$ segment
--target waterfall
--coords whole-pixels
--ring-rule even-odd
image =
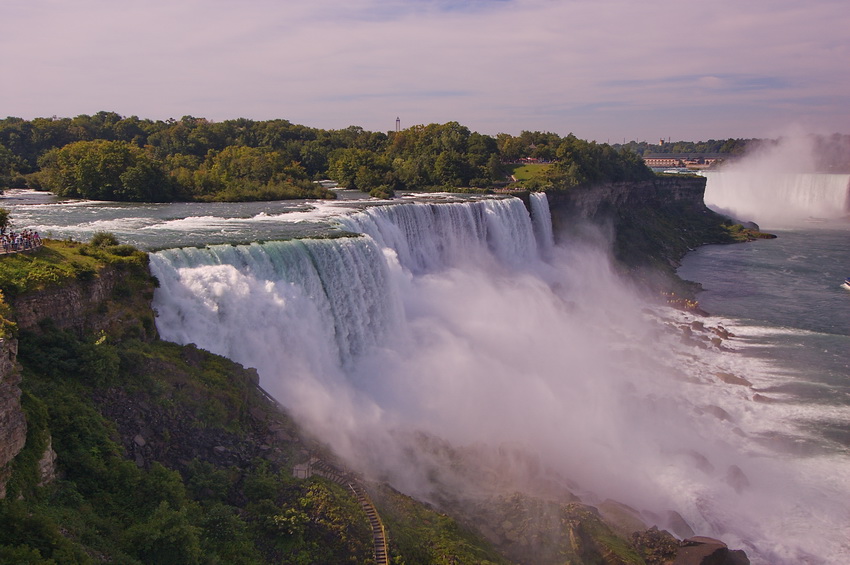
[[[825,219],[840,217],[850,213],[850,174],[782,173],[735,171],[704,173],[707,178],[705,201],[708,206],[720,212],[741,220],[749,220],[770,225],[790,223],[814,218]]]
[[[541,192],[534,192],[530,194],[531,212],[535,234],[542,258],[548,259],[551,258],[554,245],[554,240],[552,228],[551,217],[548,201],[546,194]]]
[[[367,234],[382,247],[394,250],[402,266],[415,274],[419,274],[444,268],[481,260],[490,256],[505,264],[519,266],[538,256],[537,245],[529,213],[518,198],[492,199],[474,202],[450,204],[412,203],[388,206],[372,207],[358,213],[340,218],[341,224],[349,231]],[[535,224],[546,223],[551,234],[551,221],[548,216]]]
[[[299,366],[308,365],[313,372],[320,373],[342,365],[360,352],[386,338],[400,319],[398,300],[390,283],[386,262],[376,243],[366,236],[334,239],[308,239],[235,246],[217,245],[202,249],[194,248],[170,249],[151,254],[151,269],[162,285],[156,296],[157,323],[164,338],[179,343],[192,343],[250,366],[269,357],[266,348],[283,351],[281,362],[298,360]],[[273,363],[266,371],[276,371],[278,363]]]
[[[759,369],[726,349],[683,344],[681,326],[696,334],[710,321],[693,322],[682,313],[654,313],[615,273],[605,252],[575,241],[568,246],[553,245],[545,195],[531,195],[531,215],[519,199],[486,199],[455,203],[407,203],[373,206],[338,219],[351,236],[164,250],[151,255],[151,269],[161,284],[154,295],[158,331],[165,340],[196,345],[257,369],[262,386],[284,405],[301,426],[358,469],[405,492],[426,498],[437,489],[457,489],[434,498],[449,499],[498,487],[512,493],[530,484],[565,485],[567,477],[587,503],[611,498],[645,511],[662,529],[674,509],[700,534],[717,536],[736,548],[746,543],[754,563],[804,562],[808,554],[847,556],[835,529],[842,527],[843,498],[831,495],[831,475],[814,476],[807,464],[776,453],[757,436],[760,428],[783,430],[781,404],[752,402],[749,389],[726,385],[717,374],[755,375]],[[438,438],[459,450],[429,449],[425,437]],[[749,485],[742,495],[730,478],[745,476]]]
[[[493,263],[516,269],[539,256],[530,216],[518,198],[440,204],[414,203],[373,207],[338,219],[344,228],[363,236],[264,242],[247,245],[217,245],[204,248],[167,249],[151,255],[151,268],[162,286],[156,297],[159,330],[165,339],[181,343],[191,343],[251,366],[268,357],[262,350],[272,332],[278,333],[282,342],[276,347],[294,352],[272,363],[271,371],[279,370],[278,364],[290,362],[320,373],[330,366],[343,367],[362,352],[405,330],[398,293],[389,272],[394,260],[407,272],[420,274],[471,263]],[[538,224],[550,222],[541,216],[534,221]],[[548,228],[536,228],[551,234],[551,223]]]

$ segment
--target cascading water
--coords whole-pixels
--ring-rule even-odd
[[[412,203],[368,208],[339,219],[344,228],[361,236],[165,250],[151,255],[151,268],[161,283],[153,301],[162,338],[181,343],[192,343],[258,369],[262,384],[307,428],[328,443],[353,466],[386,478],[401,489],[427,497],[433,488],[429,456],[410,441],[419,431],[455,445],[518,445],[548,468],[578,483],[590,503],[608,496],[652,513],[663,528],[668,510],[677,510],[700,534],[712,535],[748,551],[754,563],[838,562],[850,554],[841,534],[850,522],[841,494],[850,491],[846,464],[840,476],[812,471],[810,463],[776,453],[753,438],[764,430],[794,433],[776,415],[774,405],[753,403],[746,388],[724,385],[715,374],[744,373],[754,379],[758,370],[726,351],[688,346],[668,326],[690,322],[669,311],[661,318],[646,314],[646,307],[614,273],[600,249],[553,246],[545,196],[532,198],[533,220],[518,198],[439,204]]]
[[[707,178],[705,201],[708,206],[720,212],[741,220],[754,221],[772,226],[781,225],[814,219],[827,219],[845,216],[850,212],[850,174],[786,173],[773,173],[761,171],[732,170],[728,171],[704,173]]]
[[[545,193],[540,192],[530,193],[531,212],[534,226],[534,229],[541,255],[545,259],[551,259],[554,245],[554,240],[552,228],[551,217],[548,201]]]

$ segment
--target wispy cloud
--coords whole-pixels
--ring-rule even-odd
[[[13,87],[0,89],[0,112],[25,117],[90,113],[104,109],[159,119],[189,114],[221,119],[243,116],[259,119],[280,117],[311,126],[333,128],[354,124],[376,130],[392,129],[397,114],[408,124],[455,120],[486,133],[540,129],[598,139],[655,137],[659,130],[684,138],[762,135],[767,123],[804,116],[812,125],[850,131],[850,76],[845,69],[850,56],[850,12],[843,1],[817,0],[805,3],[771,0],[718,0],[709,7],[694,1],[660,0],[649,5],[621,0],[467,0],[317,0],[301,3],[248,0],[242,3],[152,0],[142,5],[86,0],[70,3],[53,0],[9,1],[0,7],[5,32],[0,38],[0,72]],[[705,116],[702,124],[671,119],[689,113]],[[746,120],[747,111],[759,104],[758,118]]]

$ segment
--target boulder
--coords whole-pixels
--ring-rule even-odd
[[[730,373],[722,372],[718,372],[714,375],[725,383],[728,384],[745,386],[752,387],[752,383],[747,380],[743,378]]]
[[[697,536],[684,540],[681,544],[672,565],[749,565],[750,561],[742,550],[729,550],[725,543],[712,538]]]
[[[742,470],[737,465],[733,465],[728,468],[725,479],[728,484],[733,487],[735,491],[739,494],[744,490],[750,486],[749,480]]]
[[[667,519],[667,523],[668,527],[673,533],[681,538],[687,538],[692,537],[696,534],[691,527],[683,517],[677,512],[672,510],[668,512]]]

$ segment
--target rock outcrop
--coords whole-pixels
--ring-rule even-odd
[[[742,550],[731,550],[721,541],[711,538],[697,536],[684,540],[681,545],[672,565],[749,565],[750,561]]]
[[[19,387],[21,377],[16,364],[17,348],[17,341],[13,339],[0,340],[0,498],[4,498],[6,493],[6,484],[8,480],[10,471],[10,465],[15,456],[22,450],[26,442],[27,430],[27,424],[25,415],[21,405],[21,391]]]
[[[78,333],[102,331],[122,333],[128,325],[139,325],[139,313],[145,313],[152,318],[146,332],[153,333],[152,313],[150,309],[152,290],[140,294],[129,289],[126,284],[128,273],[113,267],[104,267],[97,275],[85,280],[68,280],[57,286],[49,286],[43,289],[19,295],[10,300],[19,330],[38,331],[41,322],[49,318],[58,329],[74,331]]]
[[[730,243],[734,241],[722,224],[728,219],[708,209],[704,203],[705,177],[683,177],[673,178],[659,177],[644,181],[611,183],[577,187],[547,193],[552,215],[553,229],[557,240],[587,236],[586,224],[602,226],[611,240],[614,256],[622,264],[649,277],[656,276],[659,272],[671,275],[681,259],[688,251],[707,243]]]

